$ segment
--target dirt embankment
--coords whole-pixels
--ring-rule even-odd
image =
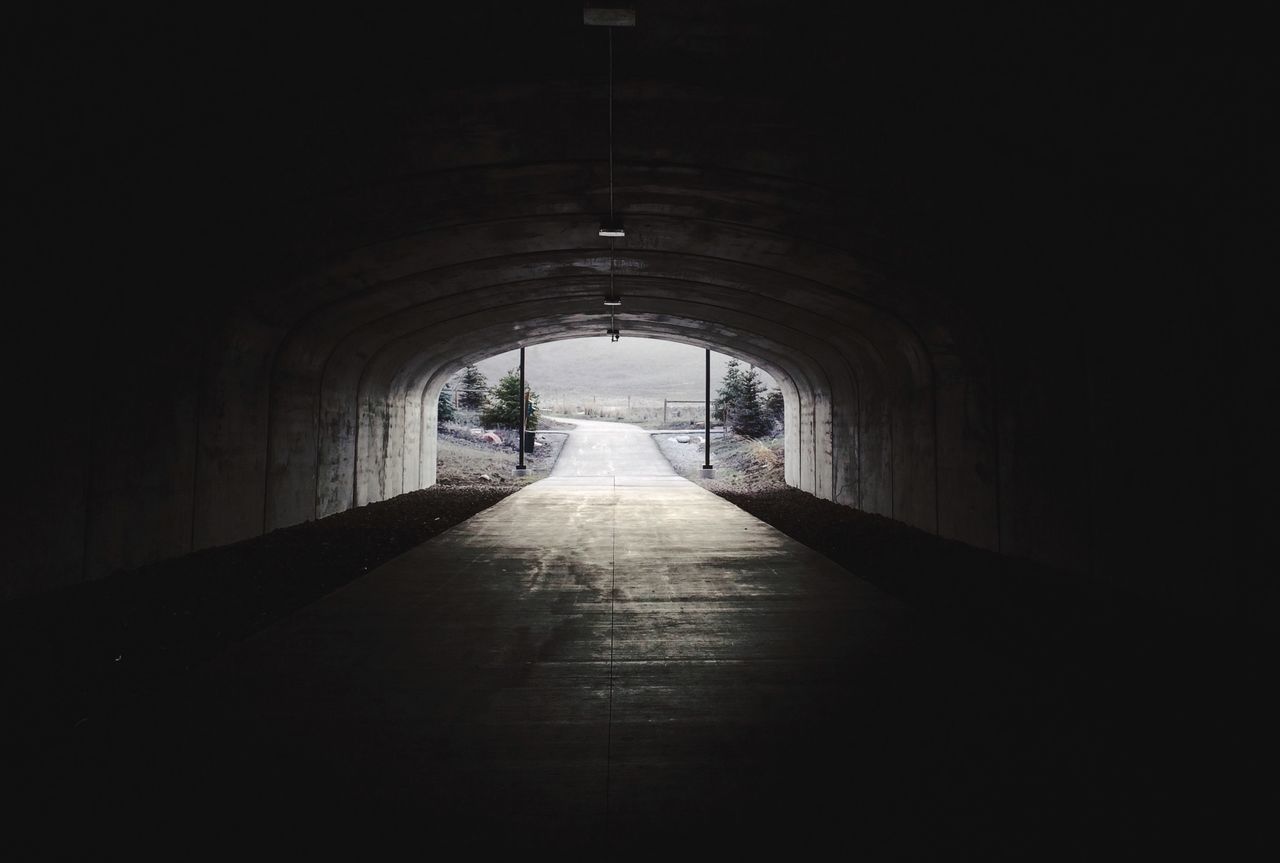
[[[514,470],[518,461],[518,433],[506,430],[488,432],[500,439],[500,443],[494,443],[464,427],[446,426],[441,428],[438,440],[437,467],[437,485],[452,487],[472,485],[520,487],[549,474],[563,446],[566,435],[535,431],[535,448],[524,457],[526,465],[532,472],[528,477],[515,477]]]
[[[693,480],[713,491],[766,491],[786,488],[783,471],[783,441],[781,437],[754,439],[712,434],[712,463],[716,471],[715,479],[704,480],[699,477],[699,469],[703,466],[705,455],[705,439],[700,429],[676,435],[662,434],[654,435],[654,439],[677,473]]]

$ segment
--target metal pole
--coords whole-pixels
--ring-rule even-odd
[[[711,457],[711,422],[712,418],[710,405],[711,367],[711,352],[708,347],[705,351],[705,414],[705,457],[703,470],[712,470]]]
[[[519,457],[518,470],[525,470],[525,443],[527,412],[527,395],[525,387],[525,349],[522,345],[520,349],[520,405],[519,442]]]

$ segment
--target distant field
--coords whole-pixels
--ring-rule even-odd
[[[541,395],[544,409],[557,412],[593,409],[600,415],[630,408],[632,412],[656,409],[660,417],[663,399],[702,399],[704,392],[705,361],[703,348],[651,339],[625,338],[614,344],[602,336],[597,339],[574,339],[535,345],[526,349],[526,375],[530,386]],[[508,370],[518,367],[519,352],[513,351],[480,361],[477,365],[493,385]],[[729,356],[712,351],[712,391],[723,377]],[[771,388],[777,385],[763,370],[761,379]],[[640,421],[629,414],[630,421]],[[682,406],[687,410],[696,406]]]

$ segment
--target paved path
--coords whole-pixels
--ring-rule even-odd
[[[670,470],[647,433],[633,426],[584,422],[571,436],[552,475],[251,638],[198,678],[184,716],[154,720],[186,729],[166,752],[146,756],[174,767],[154,782],[176,794],[333,818],[375,813],[421,827],[424,842],[497,843],[596,853],[667,847],[791,844],[799,858],[818,855],[817,838],[859,830],[864,840],[888,832],[901,850],[926,837],[932,799],[944,795],[962,825],[987,806],[982,778],[992,756],[968,739],[976,727],[1000,734],[999,709],[953,703],[984,685],[966,666],[961,649],[931,644],[912,613],[874,587]],[[946,793],[927,787],[919,777],[936,763],[947,765]],[[975,773],[957,781],[957,757]]]
[[[553,478],[618,476],[629,477],[676,477],[669,463],[656,446],[649,432],[633,424],[554,417],[558,421],[574,424],[573,428],[551,474]]]

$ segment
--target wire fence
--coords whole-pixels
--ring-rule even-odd
[[[583,417],[589,419],[604,419],[644,424],[681,426],[704,423],[705,418],[704,400],[669,399],[646,397],[626,397],[572,397],[553,394],[539,398],[539,412],[544,416]],[[480,410],[460,407],[458,393],[454,392],[455,417],[453,424],[480,427]]]
[[[683,400],[643,397],[591,397],[569,398],[552,396],[541,400],[540,409],[545,414],[616,420],[637,423],[663,424],[668,423],[684,424],[694,422],[702,423],[705,418],[705,407],[702,401]]]

